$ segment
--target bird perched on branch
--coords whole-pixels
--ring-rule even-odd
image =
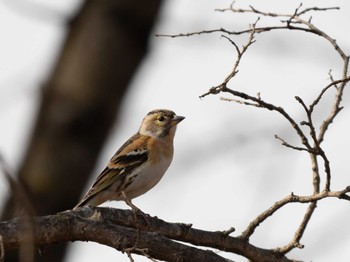
[[[145,193],[155,186],[161,179],[171,163],[173,156],[173,141],[177,124],[185,118],[177,115],[172,111],[163,109],[157,109],[148,113],[144,118],[138,132],[125,142],[112,158],[106,167],[97,178],[83,198],[74,208],[88,205],[91,206],[97,206],[109,200],[124,200],[132,209],[137,209],[130,200]]]

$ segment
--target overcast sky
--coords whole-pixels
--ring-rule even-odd
[[[168,108],[187,118],[178,127],[175,142],[175,156],[172,164],[162,181],[150,192],[133,202],[145,212],[171,222],[193,223],[193,227],[209,230],[225,230],[233,226],[239,234],[257,215],[291,192],[298,194],[308,194],[312,193],[311,170],[308,156],[301,152],[296,152],[281,146],[274,138],[275,133],[292,143],[298,143],[298,138],[285,120],[273,112],[222,101],[216,96],[199,99],[210,87],[220,83],[230,71],[235,60],[234,47],[218,34],[204,36],[172,39],[151,37],[151,52],[141,67],[123,104],[123,114],[113,130],[96,169],[96,176],[118,147],[136,131],[144,115],[154,108]],[[12,169],[16,170],[24,151],[36,111],[40,88],[54,61],[57,50],[64,38],[66,21],[74,12],[81,1],[29,1],[8,0],[0,2],[0,121],[1,125],[0,152]],[[230,83],[230,87],[254,95],[260,92],[263,99],[284,107],[298,122],[304,120],[303,110],[293,97],[299,95],[309,104],[328,82],[328,71],[332,69],[337,79],[341,70],[341,61],[333,49],[325,40],[299,32],[284,32],[280,31],[256,36],[257,41],[248,51],[242,62],[237,78]],[[349,202],[331,199],[319,202],[318,206],[301,242],[305,245],[305,249],[291,252],[288,257],[310,261],[347,261],[350,256],[350,222]],[[206,0],[199,1],[171,0],[165,2],[154,33],[183,33],[223,27],[232,30],[244,29],[256,19],[249,15],[214,12],[215,8],[229,7],[230,1]],[[340,190],[350,184],[349,150],[350,114],[349,108],[350,94],[347,89],[342,103],[345,107],[329,130],[324,145],[331,162],[333,177],[333,189]],[[288,205],[259,227],[250,242],[267,249],[288,243],[302,219],[306,206]],[[350,40],[348,27],[350,23],[350,3],[346,1],[305,1],[304,7],[317,6],[321,7],[340,6],[342,10],[313,13],[313,23],[338,40],[338,44],[350,54]],[[76,242],[66,261],[129,261],[126,255],[107,247],[92,243]],[[251,4],[258,9],[291,14],[301,1],[257,1],[237,1],[237,6],[244,8]],[[329,112],[334,93],[330,93],[317,110],[315,121],[319,123]],[[8,191],[6,183],[0,177],[0,200]],[[126,208],[125,203],[108,203],[111,207]],[[241,45],[245,43],[245,36],[233,39]],[[269,19],[261,18],[261,25],[269,23]],[[228,256],[236,261],[246,261],[239,257]],[[135,256],[137,262],[146,259]]]

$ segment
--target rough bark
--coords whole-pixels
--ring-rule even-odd
[[[93,208],[86,207],[42,217],[35,217],[31,220],[15,219],[0,223],[0,234],[3,238],[3,245],[5,250],[18,249],[22,243],[32,238],[35,247],[46,247],[51,245],[68,241],[92,241],[112,247],[123,252],[140,254],[165,261],[228,261],[217,253],[189,246],[187,244],[216,249],[241,255],[253,261],[291,261],[281,254],[273,251],[256,247],[248,242],[228,235],[224,232],[213,232],[195,229],[190,225],[175,223],[169,223],[142,213],[134,213],[133,211],[108,208]]]

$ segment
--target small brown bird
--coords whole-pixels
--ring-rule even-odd
[[[171,163],[173,158],[173,141],[177,124],[185,118],[177,115],[172,111],[163,109],[158,109],[150,112],[145,116],[138,132],[125,142],[112,158],[106,167],[97,178],[83,198],[74,208],[87,205],[92,206],[97,206],[109,200],[123,200],[131,207],[137,209],[131,202],[131,199],[135,198],[145,193],[155,186],[161,179]]]

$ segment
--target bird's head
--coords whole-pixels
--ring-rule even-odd
[[[173,111],[164,109],[157,109],[148,113],[143,120],[139,132],[140,134],[150,136],[157,138],[163,138],[169,136],[173,138],[175,133],[177,124],[182,121],[185,117],[181,116],[177,116]]]

